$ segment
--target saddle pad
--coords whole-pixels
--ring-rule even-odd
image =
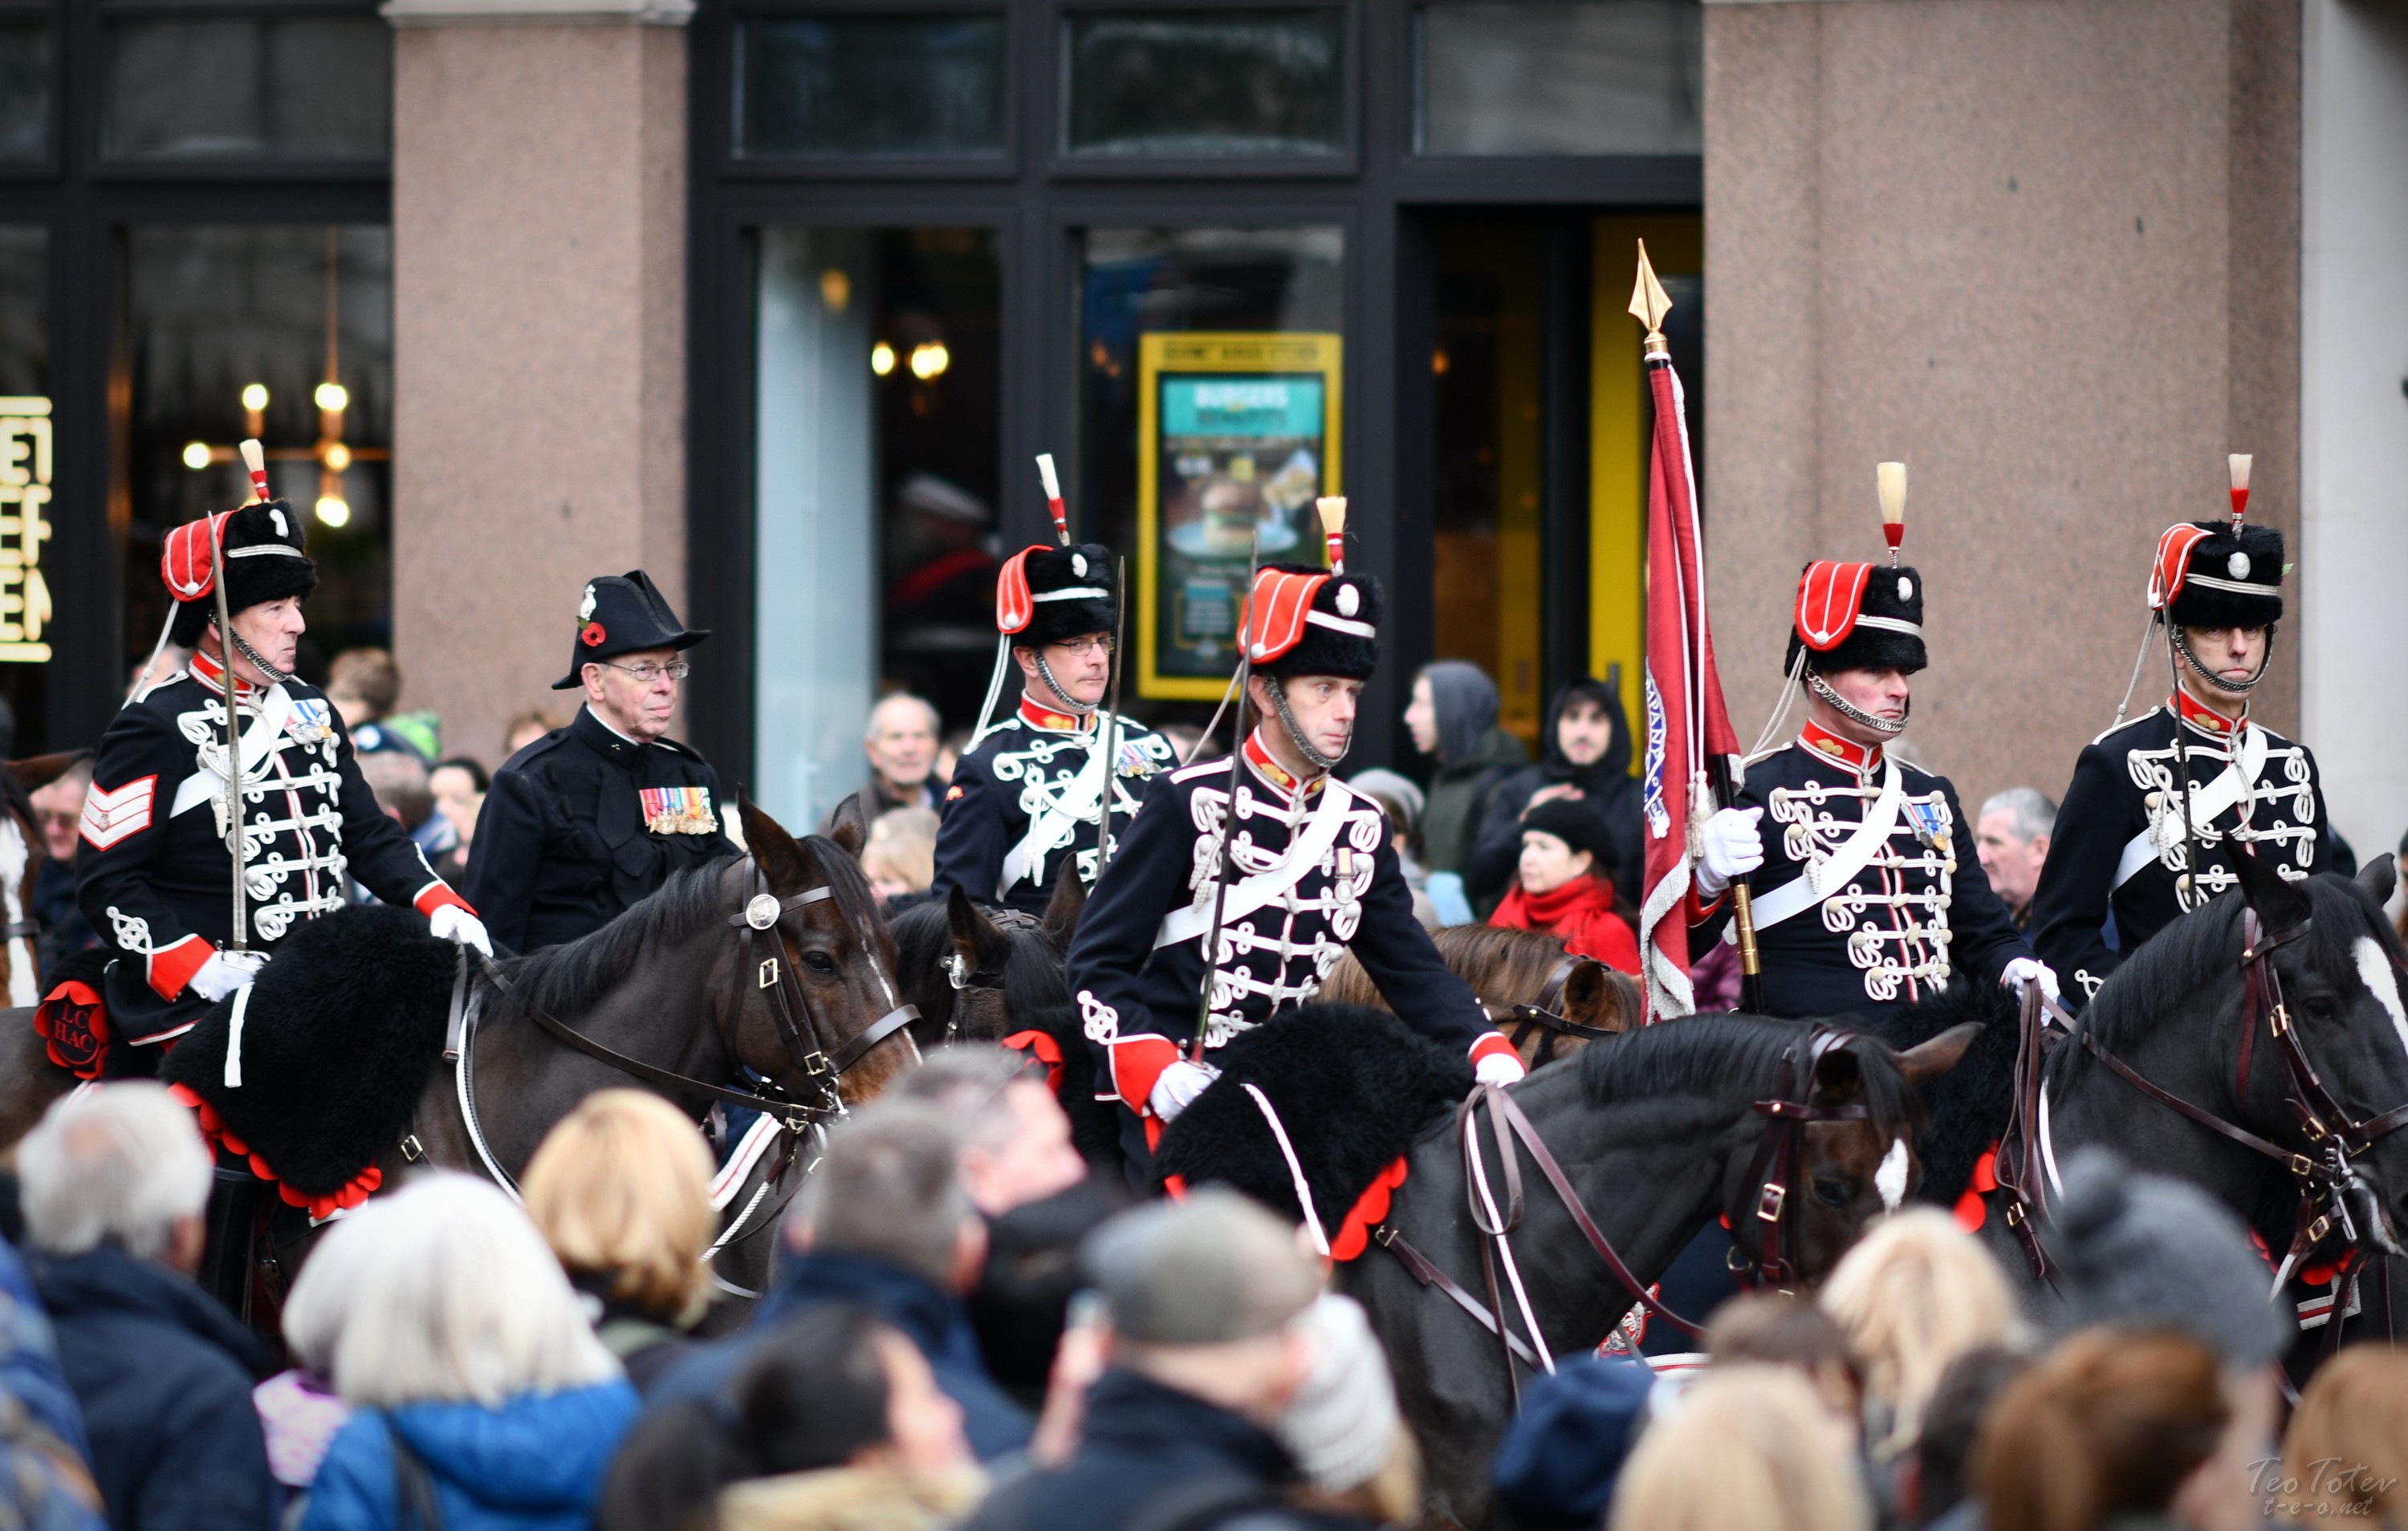
[[[1241,1086],[1254,1083],[1275,1108],[1311,1190],[1325,1234],[1335,1242],[1356,1202],[1412,1145],[1432,1120],[1457,1106],[1474,1083],[1469,1059],[1426,1039],[1385,1012],[1356,1005],[1311,1005],[1293,1009],[1240,1037],[1211,1056],[1224,1073],[1164,1131],[1155,1158],[1156,1176],[1192,1185],[1225,1182],[1296,1222],[1304,1218],[1290,1170],[1264,1114]]]
[[[406,1133],[440,1054],[456,959],[454,945],[430,936],[425,919],[405,907],[367,906],[343,909],[298,925],[280,945],[252,985],[241,1035],[240,1087],[224,1084],[232,1006],[216,1005],[178,1042],[161,1065],[160,1079],[200,1096],[230,1136],[245,1146],[255,1170],[314,1200],[335,1195],[358,1179]]]

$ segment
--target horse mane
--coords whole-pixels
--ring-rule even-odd
[[[1434,933],[1433,941],[1450,968],[1473,977],[1472,987],[1483,992],[1537,993],[1566,954],[1563,937],[1546,932],[1480,924],[1447,927]]]
[[[1736,1014],[1679,1017],[1590,1043],[1576,1056],[1584,1093],[1592,1105],[1677,1095],[1721,1095],[1742,1088],[1755,1099],[1775,1098],[1788,1093],[1791,1066],[1787,1052],[1812,1033],[1810,1023]],[[1857,1033],[1843,1046],[1858,1061],[1861,1093],[1872,1127],[1885,1138],[1911,1134],[1919,1123],[1922,1106],[1887,1046],[1873,1035]]]

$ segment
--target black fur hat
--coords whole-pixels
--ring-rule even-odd
[[[2188,548],[2182,581],[2169,607],[2169,617],[2175,625],[2213,629],[2271,626],[2282,619],[2285,609],[2281,588],[2285,567],[2285,539],[2278,528],[2244,523],[2236,529],[2229,521],[2188,523],[2208,534]]]
[[[1017,561],[1024,572],[1032,613],[1027,625],[1010,636],[1014,647],[1042,647],[1095,633],[1115,634],[1118,622],[1111,551],[1104,545],[1089,544],[1068,547],[1033,546]],[[1009,582],[1012,575],[1009,565],[1002,579]],[[999,590],[999,608],[1005,604]]]
[[[1850,669],[1898,670],[1911,674],[1928,666],[1928,654],[1922,634],[1924,594],[1920,573],[1912,566],[1825,563],[1811,564],[1801,575],[1798,605],[1784,661],[1784,671],[1795,666],[1802,648],[1810,669],[1826,674]],[[1815,649],[1804,641],[1808,628],[1825,634],[1853,621],[1845,636],[1828,649]],[[1867,571],[1852,619],[1848,616],[1846,597],[1856,571]]]
[[[315,563],[306,556],[307,538],[303,519],[289,502],[280,499],[247,505],[226,514],[220,535],[223,540],[227,605],[230,612],[313,592],[317,579]],[[168,638],[181,648],[194,648],[216,613],[216,596],[207,582],[210,554],[207,522],[196,522],[170,533],[163,551],[163,577],[177,606]],[[203,593],[188,599],[179,594],[197,582]]]
[[[1326,569],[1307,565],[1271,564],[1259,570],[1255,589],[1255,613],[1249,614],[1249,642],[1268,634],[1268,651],[1258,645],[1254,660],[1254,672],[1266,676],[1329,675],[1367,680],[1376,669],[1379,654],[1378,628],[1383,614],[1383,592],[1377,580],[1366,574],[1330,574]],[[1299,577],[1327,577],[1314,589],[1308,608],[1298,609]]]

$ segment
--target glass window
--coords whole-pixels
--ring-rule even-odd
[[[867,780],[862,723],[879,694],[910,693],[933,704],[947,734],[972,727],[995,654],[994,609],[1000,412],[1000,260],[992,229],[923,227],[877,229],[770,228],[760,235],[756,315],[755,607],[754,780],[763,805],[784,823],[814,823]]]
[[[380,19],[140,20],[108,26],[103,154],[116,161],[301,160],[378,162],[389,155],[392,109],[390,28]]]
[[[1700,7],[1693,0],[1592,0],[1592,4],[1541,2],[1430,5],[1421,12],[1418,150],[1432,155],[1691,154],[1701,153],[1702,51]]]
[[[737,35],[737,152],[747,157],[824,155],[993,156],[1005,149],[1005,28],[1000,16],[952,16],[793,18],[740,21]]]
[[[46,21],[0,20],[0,161],[39,160],[48,154],[51,116],[51,31]]]
[[[1345,148],[1344,21],[1340,9],[1317,7],[1192,12],[1074,13],[1065,22],[1065,55],[1069,84],[1065,148],[1077,154],[1200,157],[1336,154]]]
[[[391,229],[381,226],[198,226],[136,227],[127,235],[125,299],[119,322],[122,375],[112,381],[111,397],[122,398],[121,472],[131,502],[124,565],[127,644],[133,657],[148,653],[166,612],[157,572],[157,543],[167,529],[251,497],[236,444],[254,436],[265,446],[272,492],[303,510],[321,581],[310,600],[302,673],[314,680],[327,659],[350,646],[390,643],[390,455],[393,387]]]

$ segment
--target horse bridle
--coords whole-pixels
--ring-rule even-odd
[[[1554,1061],[1558,1037],[1574,1037],[1594,1041],[1618,1034],[1606,1029],[1570,1021],[1561,1010],[1562,997],[1570,979],[1584,962],[1594,961],[1568,952],[1551,970],[1535,1003],[1514,1005],[1511,1012],[1515,1023],[1509,1038],[1518,1052],[1536,1027],[1543,1032],[1529,1066],[1534,1069]]]
[[[972,989],[999,994],[1004,988],[1005,968],[973,967],[957,947],[940,958],[938,965],[956,996]],[[1042,922],[1024,911],[1004,905],[989,911],[986,918],[1000,933],[1040,928]],[[946,1041],[957,1040],[962,1033],[959,1002],[957,997],[946,1027]],[[1006,963],[1010,959],[1007,949]]]
[[[2107,1049],[2087,1025],[2076,1027],[2061,1009],[2055,1009],[2086,1050],[2128,1084],[2222,1138],[2286,1166],[2298,1183],[2299,1202],[2294,1236],[2277,1274],[2277,1286],[2338,1226],[2354,1252],[2368,1241],[2348,1207],[2347,1193],[2360,1179],[2352,1163],[2381,1138],[2408,1124],[2408,1103],[2362,1122],[2355,1119],[2321,1080],[2288,1011],[2272,953],[2307,935],[2312,919],[2267,935],[2256,908],[2243,906],[2241,965],[2245,982],[2243,1026],[2236,1071],[2236,1099],[2246,1100],[2255,1040],[2261,1020],[2280,1046],[2287,1087],[2284,1101],[2297,1117],[2309,1152],[2287,1150],[2156,1084]],[[2038,1209],[2038,1148],[2025,1102],[2028,1091],[2036,1106],[2039,1086],[2037,1008],[2028,1000],[2010,1132],[2019,1131],[2012,1179],[1999,1174],[2000,1188],[2010,1193],[2008,1215],[2040,1277],[2050,1278],[2048,1263],[2028,1225]],[[1998,1166],[2009,1164],[2009,1149],[2002,1140]],[[2030,1058],[2029,1085],[2026,1083],[2026,1058]]]
[[[1526,1203],[1514,1140],[1526,1151],[1594,1252],[1637,1305],[1692,1338],[1703,1338],[1703,1326],[1667,1307],[1640,1281],[1602,1231],[1524,1110],[1503,1087],[1482,1083],[1466,1099],[1456,1114],[1472,1222],[1480,1239],[1486,1302],[1465,1290],[1388,1223],[1373,1230],[1372,1240],[1390,1252],[1418,1284],[1438,1290],[1498,1340],[1517,1409],[1521,1395],[1514,1360],[1533,1369],[1554,1369],[1512,1264],[1509,1237],[1521,1223]],[[1784,1054],[1792,1066],[1783,1096],[1754,1103],[1767,1122],[1748,1175],[1756,1183],[1756,1214],[1763,1223],[1763,1258],[1754,1264],[1765,1280],[1795,1281],[1797,1268],[1786,1252],[1803,1247],[1802,1201],[1792,1194],[1803,1162],[1805,1128],[1812,1122],[1869,1119],[1866,1105],[1817,1106],[1811,1101],[1816,1071],[1826,1055],[1856,1040],[1853,1033],[1819,1025]],[[1506,1194],[1501,1209],[1486,1194],[1486,1174],[1478,1141],[1478,1119],[1484,1105],[1498,1146]],[[1532,1335],[1527,1344],[1505,1324],[1498,1269],[1501,1259]]]

